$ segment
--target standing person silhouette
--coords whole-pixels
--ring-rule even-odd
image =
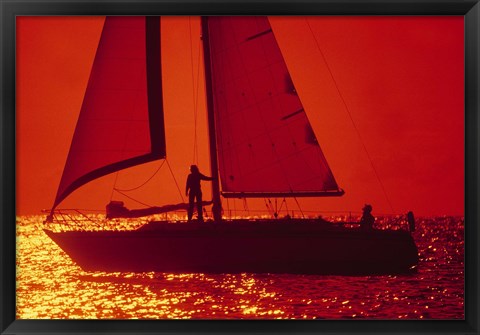
[[[363,214],[360,221],[361,227],[364,229],[371,229],[373,228],[373,224],[375,220],[375,217],[371,214],[372,210],[373,209],[371,205],[367,204],[361,209],[363,210]]]
[[[201,180],[213,180],[213,178],[205,176],[201,173],[196,165],[191,165],[190,169],[191,173],[188,176],[186,184],[186,194],[189,198],[188,217],[188,221],[191,221],[193,215],[194,203],[196,198],[197,203],[197,207],[198,221],[203,222],[202,201],[202,197],[201,186],[200,184]]]

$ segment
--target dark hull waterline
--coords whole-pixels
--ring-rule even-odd
[[[78,231],[56,232],[46,229],[45,233],[85,271],[128,272],[145,272],[150,271],[174,273],[283,273],[349,275],[394,274],[413,272],[418,264],[418,251],[410,233],[402,230],[366,230],[349,228],[311,221],[245,221],[210,223],[184,223],[152,222],[136,230],[128,231]]]

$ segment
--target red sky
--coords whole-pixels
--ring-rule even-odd
[[[418,215],[464,215],[464,88],[463,17],[417,17],[271,17],[271,23],[295,85],[325,155],[338,183],[347,192],[342,198],[300,200],[301,209],[327,213],[331,211],[359,211],[365,203],[372,203],[375,213],[402,213],[411,209]],[[18,17],[17,22],[17,211],[18,215],[35,214],[52,206],[68,151],[103,24],[103,17]],[[199,17],[168,17],[162,21],[164,91],[168,162],[183,194],[189,164],[196,162],[205,174],[209,174],[209,167],[203,82],[199,59]],[[159,168],[161,162],[154,162],[128,171],[110,175],[85,185],[68,197],[59,207],[68,208],[103,209],[111,198],[114,182],[117,188],[132,188],[144,182]],[[169,170],[165,164],[149,185],[129,195],[149,205],[160,205],[183,201]],[[197,114],[197,140],[200,159],[193,156],[195,110]],[[243,201],[224,201],[224,209],[244,208]],[[113,199],[124,200],[129,208],[143,207],[115,193]],[[249,203],[249,209],[266,209],[263,201]],[[204,199],[210,194],[208,183],[204,183]],[[289,210],[298,210],[294,200],[288,202]]]

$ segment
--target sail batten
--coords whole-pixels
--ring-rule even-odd
[[[160,17],[107,17],[105,21],[70,149],[52,210],[72,192],[88,182],[114,172],[166,157],[165,135],[163,115],[161,62],[160,55]]]
[[[319,145],[289,73],[285,62],[267,17],[258,16],[254,17],[209,17],[212,75],[215,117],[217,133],[217,147],[222,188],[223,197],[308,196],[335,196],[343,194],[337,184]]]
[[[294,117],[294,116],[304,112],[303,108],[297,111],[287,115],[281,118],[281,120],[286,120],[292,117]]]
[[[266,34],[272,33],[273,32],[272,29],[267,29],[269,30],[266,30],[262,32],[256,34],[247,38],[247,41],[249,41],[262,36]]]

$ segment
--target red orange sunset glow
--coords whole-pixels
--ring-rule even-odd
[[[341,198],[304,199],[299,202],[303,209],[327,213],[331,211],[359,211],[365,203],[372,203],[375,213],[402,213],[412,209],[417,215],[464,215],[464,24],[463,17],[271,17],[270,21],[298,92],[324,154],[339,185],[347,193]],[[17,17],[17,215],[39,214],[41,209],[51,209],[60,180],[104,21],[104,17]],[[167,162],[147,185],[127,194],[145,204],[158,205],[181,202],[189,165],[196,162],[203,173],[210,175],[200,35],[200,21],[198,17],[168,17],[162,20],[162,58],[167,145]],[[125,201],[128,208],[136,208],[145,206],[112,191],[113,187],[124,189],[136,188],[156,172],[162,162],[154,162],[101,178],[82,187],[65,199],[59,207],[72,208],[103,209],[110,199]],[[243,200],[224,200],[224,209],[244,209]],[[211,185],[204,181],[204,198],[209,199]],[[251,205],[266,210],[262,199]],[[288,208],[295,209],[297,205],[293,199]]]

